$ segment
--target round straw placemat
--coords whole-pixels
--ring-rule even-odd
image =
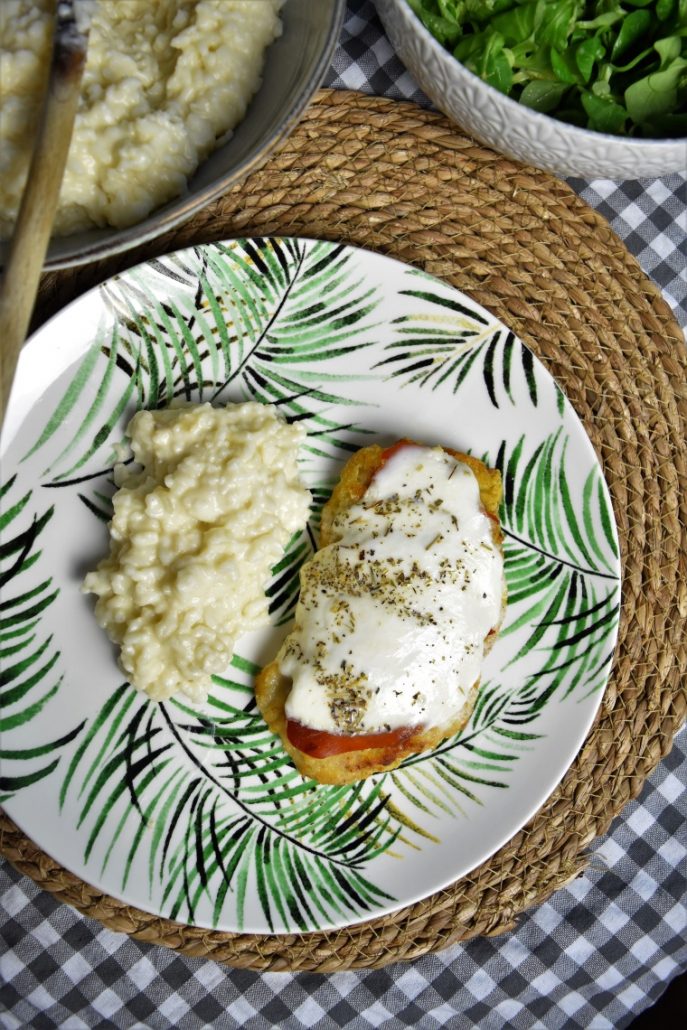
[[[179,925],[111,899],[64,870],[0,814],[0,850],[39,885],[109,927],[183,952],[257,970],[331,972],[410,959],[460,940],[509,930],[524,910],[539,903],[585,870],[588,846],[639,791],[647,775],[668,751],[687,709],[687,349],[681,332],[660,294],[601,217],[588,208],[567,185],[542,172],[514,163],[462,136],[444,117],[403,103],[346,92],[322,91],[278,154],[242,184],[167,236],[109,261],[45,277],[37,319],[42,321],[72,298],[123,267],[181,247],[239,235],[289,235],[337,240],[386,253],[445,279],[493,312],[529,345],[555,377],[579,414],[601,461],[612,496],[621,541],[624,575],[622,615],[615,665],[594,728],[564,780],[529,824],[492,858],[452,886],[394,914],[337,931],[273,936],[226,933]]]

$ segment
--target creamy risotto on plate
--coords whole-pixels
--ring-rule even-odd
[[[133,685],[159,701],[180,691],[196,702],[205,700],[213,673],[221,673],[231,657],[237,637],[270,621],[264,588],[292,535],[306,524],[311,496],[300,481],[297,465],[298,448],[306,434],[301,424],[286,424],[273,406],[249,402],[220,408],[204,404],[136,413],[127,430],[137,467],[119,465],[115,477],[120,488],[113,498],[114,515],[110,525],[111,552],[85,580],[84,590],[97,594],[96,619],[121,650],[120,663]]]
[[[57,236],[96,226],[124,227],[138,222],[156,208],[183,192],[199,164],[243,118],[248,104],[260,84],[266,49],[281,31],[279,10],[284,0],[96,0],[81,99],[61,192],[55,230]],[[0,0],[0,237],[10,236],[23,188],[50,59],[55,0]]]

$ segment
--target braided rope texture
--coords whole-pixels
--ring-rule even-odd
[[[88,288],[126,266],[186,246],[235,236],[284,235],[335,240],[385,253],[448,281],[494,313],[528,344],[561,385],[584,424],[605,470],[619,531],[624,571],[621,625],[614,669],[594,726],[568,774],[534,818],[492,858],[450,887],[395,913],[337,931],[268,936],[210,931],[169,922],[104,895],[54,863],[0,813],[0,850],[22,872],[67,903],[113,929],[196,956],[256,970],[330,972],[409,960],[474,936],[506,933],[527,908],[539,904],[584,871],[589,845],[640,790],[646,777],[667,752],[687,712],[687,351],[680,329],[660,294],[603,219],[587,207],[566,184],[538,170],[514,163],[462,136],[444,117],[403,102],[323,89],[278,153],[262,168],[181,227],[125,255],[82,268],[52,273],[44,278],[38,316],[41,321]]]

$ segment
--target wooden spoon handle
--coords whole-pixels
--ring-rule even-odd
[[[51,67],[40,121],[26,183],[11,242],[6,266],[0,286],[0,426],[5,415],[19,352],[24,341],[34,304],[40,276],[51,232],[79,99],[80,85],[86,59],[87,35],[78,24],[74,8],[75,0],[58,0]]]

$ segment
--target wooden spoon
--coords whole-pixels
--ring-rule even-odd
[[[92,0],[57,0],[51,66],[41,116],[27,179],[11,242],[3,278],[0,282],[0,428],[4,420],[19,353],[24,340],[34,305],[40,276],[52,228],[78,104],[81,80],[85,63]]]

